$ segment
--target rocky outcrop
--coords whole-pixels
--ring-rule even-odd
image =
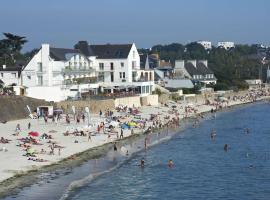
[[[8,121],[12,120],[21,119],[25,118],[29,116],[29,112],[27,109],[27,105],[29,106],[32,112],[38,107],[36,106],[46,105],[50,105],[50,103],[43,100],[36,99],[27,97],[19,96],[0,96],[0,121]]]

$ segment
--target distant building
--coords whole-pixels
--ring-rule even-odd
[[[214,74],[211,69],[208,68],[208,64],[207,60],[189,60],[185,62],[184,60],[176,60],[175,63],[175,74],[179,76],[184,76],[182,77],[189,78],[195,84],[201,82],[199,83],[210,84],[216,84],[217,79],[215,78]]]
[[[219,41],[217,46],[221,48],[223,48],[227,50],[231,48],[234,48],[235,46],[234,42],[225,41],[221,41],[220,43]]]
[[[212,48],[212,43],[209,41],[205,41],[199,40],[201,41],[197,41],[197,43],[202,45],[205,49],[206,50],[211,50]]]
[[[8,86],[21,85],[21,74],[23,67],[23,65],[19,65],[15,64],[14,66],[8,66],[4,65],[0,67],[0,79],[3,83],[4,86]]]

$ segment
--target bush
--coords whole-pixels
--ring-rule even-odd
[[[220,90],[229,90],[229,85],[227,83],[221,82],[217,82],[213,87],[215,91]]]
[[[162,93],[161,90],[158,88],[156,88],[154,92],[153,93],[153,94],[157,94],[159,97]]]

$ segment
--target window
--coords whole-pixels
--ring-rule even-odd
[[[43,85],[43,76],[38,76],[38,85],[41,86]]]
[[[149,93],[149,86],[146,86],[146,93]]]
[[[135,68],[136,66],[136,61],[132,61],[132,68]]]
[[[39,62],[37,63],[38,67],[38,71],[41,72],[43,71],[42,64],[43,63]]]
[[[4,77],[4,73],[1,73],[1,77]]]
[[[124,62],[121,62],[121,67],[124,67]]]
[[[104,70],[104,63],[99,63],[99,70]]]
[[[125,72],[123,72],[123,77],[125,80]]]
[[[145,93],[145,86],[142,86],[142,94]]]
[[[120,78],[122,78],[122,72],[119,73]]]
[[[113,70],[114,70],[114,65],[111,61],[110,65],[110,69]]]
[[[26,77],[30,80],[31,80],[31,76],[29,75]]]
[[[110,74],[111,78],[111,82],[114,82],[114,73],[112,71]]]

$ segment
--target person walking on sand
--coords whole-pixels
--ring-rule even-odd
[[[17,124],[16,127],[15,131],[18,132],[20,132],[21,131],[20,124]]]
[[[123,129],[121,128],[120,140],[121,139],[125,138],[124,137],[123,133]]]
[[[31,128],[31,123],[29,121],[28,126],[28,130],[32,129]]]
[[[92,133],[88,132],[88,142],[91,141],[91,134]]]
[[[99,115],[101,119],[102,116],[102,111],[100,109]]]

